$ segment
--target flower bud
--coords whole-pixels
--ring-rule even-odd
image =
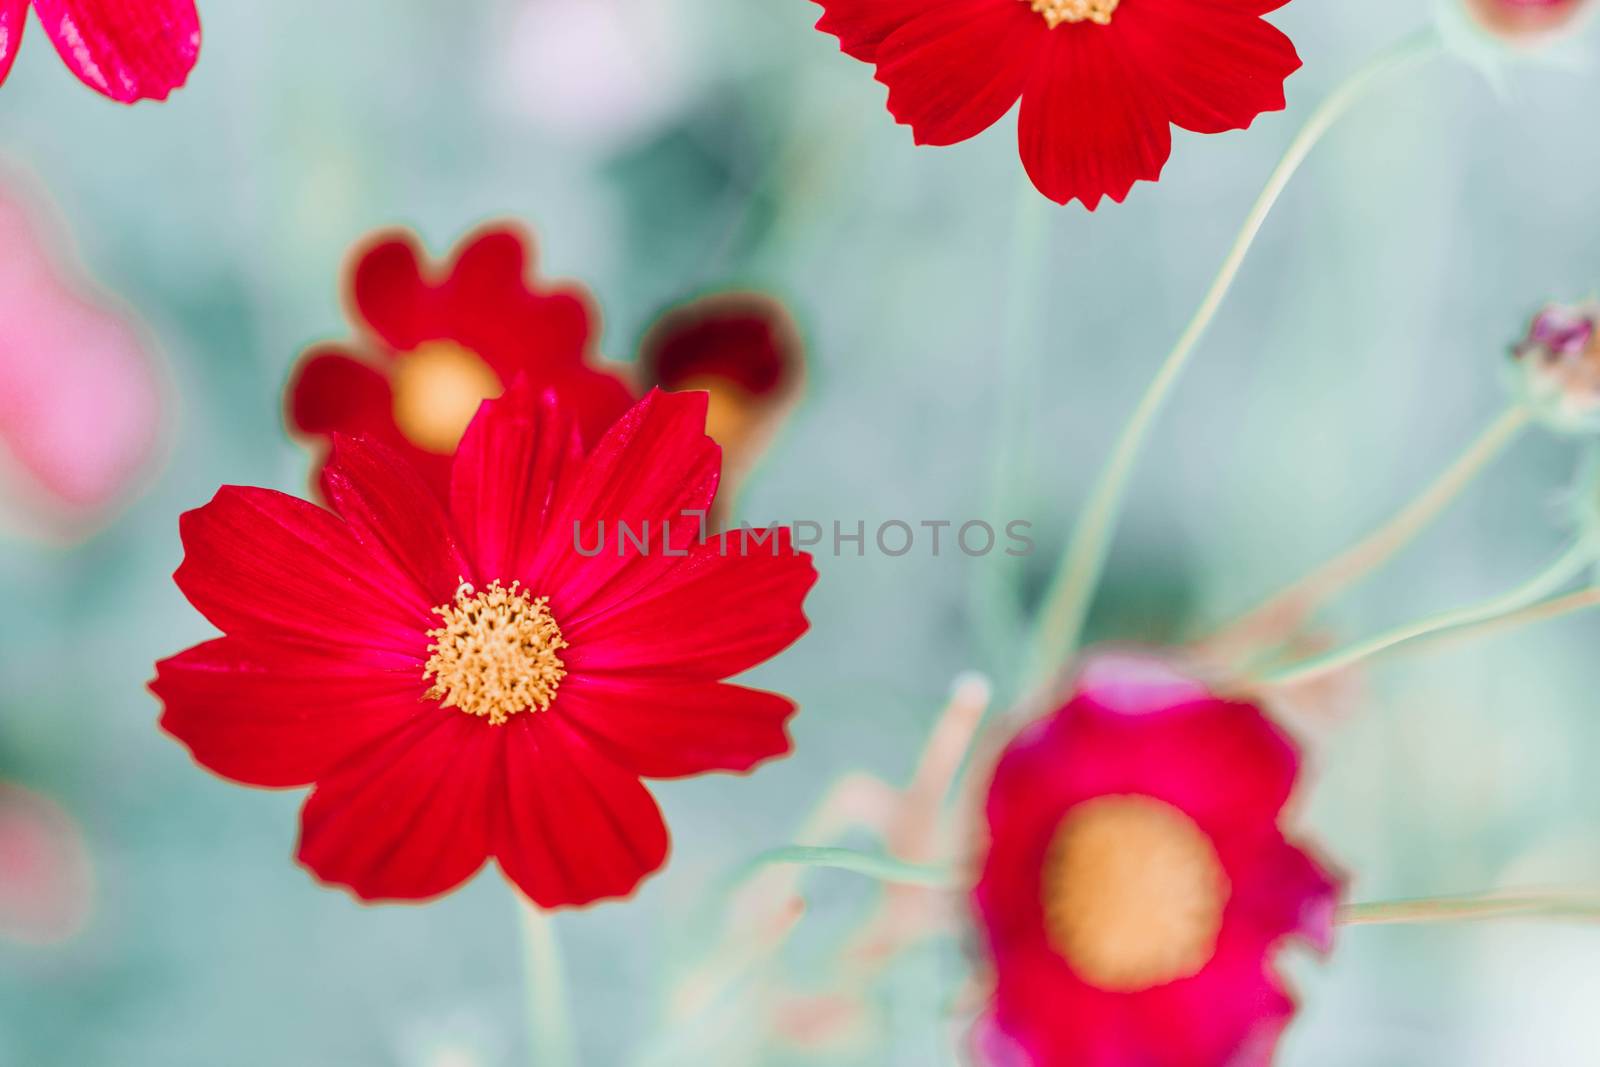
[[[1514,387],[1521,399],[1541,421],[1558,430],[1574,433],[1600,432],[1600,303],[1591,302],[1574,306],[1552,304],[1537,313],[1524,340],[1514,348]]]

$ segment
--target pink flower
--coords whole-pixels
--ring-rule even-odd
[[[77,826],[65,812],[49,799],[15,785],[0,783],[0,938],[32,944],[61,941],[81,929],[89,913],[91,880],[88,854]]]
[[[143,99],[164,100],[172,90],[183,85],[199,54],[201,30],[194,0],[31,0],[31,4],[61,58],[84,84],[121,103],[131,103]],[[4,81],[15,58],[22,34],[30,0],[0,0],[0,82]]]
[[[0,343],[0,487],[20,499],[32,523],[80,532],[100,519],[132,488],[155,454],[162,403],[158,376],[132,325],[83,296],[81,282],[57,267],[34,220],[12,199],[0,196]]]
[[[1097,656],[1083,669],[1074,694],[1061,709],[1026,728],[1006,749],[993,776],[986,807],[990,843],[974,898],[996,974],[993,1005],[976,1033],[980,1053],[989,1064],[1047,1067],[1264,1067],[1295,1008],[1272,964],[1284,941],[1295,937],[1324,950],[1330,947],[1338,883],[1304,849],[1285,839],[1278,821],[1299,773],[1295,746],[1251,704],[1223,700],[1154,658],[1121,652]]]

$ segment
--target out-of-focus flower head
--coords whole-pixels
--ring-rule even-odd
[[[0,188],[0,358],[0,494],[18,505],[8,509],[29,532],[76,536],[93,530],[148,472],[158,449],[163,400],[159,375],[133,324],[88,296],[77,271],[62,264],[58,244],[42,216]]]
[[[1593,8],[1592,0],[1459,0],[1479,27],[1505,40],[1519,43],[1544,39],[1572,27]]]
[[[639,375],[643,385],[672,391],[705,390],[709,395],[707,432],[724,449],[724,496],[729,495],[758,460],[800,395],[804,376],[803,342],[791,317],[780,301],[761,293],[740,291],[714,294],[685,303],[666,312],[647,333],[639,349]]]
[[[1600,303],[1592,302],[1576,305],[1550,304],[1535,316],[1524,339],[1514,347],[1512,384],[1519,397],[1543,423],[1558,431],[1585,434],[1600,432]]]
[[[446,893],[474,875],[491,856],[528,898],[546,909],[627,895],[666,860],[668,832],[643,779],[748,770],[791,749],[785,726],[796,707],[785,697],[724,682],[781,652],[807,630],[802,603],[817,574],[785,529],[767,532],[752,551],[698,540],[699,524],[683,515],[710,510],[718,481],[719,449],[705,436],[705,396],[651,392],[585,451],[575,414],[557,391],[520,384],[480,407],[449,466],[449,497],[439,498],[404,456],[369,438],[337,437],[322,480],[332,511],[269,490],[228,487],[179,522],[186,555],[174,578],[185,595],[224,635],[160,663],[151,688],[166,706],[160,723],[203,765],[238,782],[268,787],[316,785],[303,810],[298,859],[324,882],[348,887],[364,900],[418,900]],[[598,528],[615,542],[584,552]]]
[[[496,102],[508,104],[542,129],[567,140],[611,150],[648,135],[685,109],[693,92],[691,72],[696,68],[689,55],[688,14],[681,0],[520,0],[501,52]]]
[[[129,104],[142,99],[162,100],[185,82],[199,55],[201,28],[194,0],[0,0],[0,83],[4,82],[16,57],[30,5],[63,60],[82,83],[116,101]]]
[[[1092,655],[1064,707],[1025,728],[1007,747],[996,766],[985,805],[989,843],[974,897],[994,972],[994,1000],[974,1035],[981,1056],[993,1064],[1045,1067],[1094,1063],[1178,1067],[1226,1067],[1267,1062],[1295,1007],[1272,966],[1284,941],[1294,937],[1325,950],[1330,947],[1338,882],[1305,851],[1285,838],[1278,823],[1301,769],[1296,747],[1253,705],[1221,699],[1159,659],[1137,652]]]
[[[400,230],[377,235],[358,250],[348,285],[349,314],[364,335],[352,345],[319,345],[307,353],[292,374],[287,395],[287,416],[292,429],[317,441],[325,451],[334,434],[369,435],[407,456],[441,496],[447,489],[450,458],[480,403],[519,379],[559,393],[577,419],[586,443],[593,443],[634,400],[622,377],[600,367],[593,355],[597,313],[588,292],[575,285],[544,286],[533,277],[533,239],[514,224],[496,224],[472,234],[459,244],[447,265],[428,265],[412,234]]]
[[[53,800],[15,785],[0,782],[0,938],[31,944],[47,944],[67,939],[83,927],[90,913],[91,880],[89,855],[77,824]]]
[[[1022,161],[1038,191],[1062,205],[1076,198],[1092,211],[1104,196],[1121,202],[1135,181],[1158,179],[1170,153],[1172,125],[1204,134],[1248,127],[1259,114],[1284,108],[1284,80],[1301,65],[1292,42],[1261,17],[1288,0],[962,0],[958,3],[929,3],[924,0],[814,0],[825,9],[817,28],[838,38],[843,52],[875,66],[877,78],[889,88],[888,109],[898,122],[911,127],[917,144],[948,145],[971,139],[1000,120],[1020,101],[1019,138]]]

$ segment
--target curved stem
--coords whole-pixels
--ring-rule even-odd
[[[1600,920],[1600,894],[1551,893],[1496,893],[1352,904],[1341,906],[1336,919],[1342,925],[1371,925],[1482,921],[1503,918],[1545,918],[1590,921]]]
[[[529,1032],[534,1062],[541,1067],[575,1067],[577,1060],[563,965],[556,933],[548,913],[519,897],[525,966],[525,978],[529,1000]]]
[[[1149,431],[1200,340],[1228,294],[1266,218],[1291,179],[1323,135],[1365,92],[1388,76],[1437,51],[1441,42],[1432,29],[1404,39],[1378,55],[1341,84],[1314,112],[1290,144],[1254,204],[1202,302],[1158,370],[1122,432],[1087,501],[1085,509],[1052,580],[1032,644],[1029,668],[1033,681],[1047,679],[1076,650],[1092,596],[1107,557],[1111,532],[1119,515],[1130,477]]]
[[[890,883],[944,888],[952,883],[952,872],[945,868],[908,863],[886,856],[844,848],[796,846],[789,846],[765,852],[752,859],[745,869],[744,875],[761,867],[777,864],[789,864],[849,871]]]
[[[1554,592],[1595,560],[1594,548],[1587,539],[1581,539],[1547,568],[1522,585],[1505,594],[1480,603],[1409,623],[1377,636],[1265,675],[1257,680],[1259,685],[1270,687],[1302,683],[1328,674],[1406,643],[1465,627],[1493,622],[1527,608]]]
[[[1356,544],[1200,642],[1215,650],[1244,649],[1276,636],[1289,637],[1325,600],[1388,560],[1427,527],[1493,459],[1500,455],[1530,422],[1527,410],[1519,405],[1501,413],[1439,477],[1392,518]]]

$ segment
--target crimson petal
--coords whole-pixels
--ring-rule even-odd
[[[534,902],[545,909],[629,895],[643,878],[663,865],[669,846],[667,831],[653,798],[636,777],[602,754],[553,712],[518,715],[501,728],[505,733],[505,814],[500,820],[494,855],[507,876]]]
[[[871,63],[877,60],[877,50],[884,40],[897,29],[927,9],[926,0],[813,0],[825,9],[815,28],[839,39],[841,50],[852,57]]]
[[[84,84],[119,102],[130,103],[142,99],[165,99],[171,91],[183,85],[199,54],[201,30],[194,0],[33,0],[33,7],[63,60]]]
[[[160,727],[189,748],[196,761],[235,782],[278,788],[310,784],[358,749],[398,729],[419,709],[423,686],[419,671],[354,670],[340,661],[281,646],[229,636],[207,642],[157,664],[157,675],[149,687],[165,704]]]
[[[351,298],[360,317],[377,336],[393,349],[400,351],[410,350],[428,339],[426,324],[430,293],[421,264],[421,255],[411,235],[403,230],[381,236],[359,254],[351,276]]]
[[[393,419],[393,401],[389,380],[374,368],[336,348],[330,347],[312,351],[295,369],[289,385],[288,419],[295,430],[308,434],[344,433],[351,434],[370,434],[390,440],[397,432]]]
[[[28,8],[28,0],[0,0],[0,85],[4,82],[15,60],[25,25]]]
[[[491,798],[499,796],[500,731],[468,715],[434,707],[403,730],[359,753],[318,783],[302,810],[302,831],[297,856],[323,882],[347,887],[363,900],[424,900],[451,890],[475,874],[490,854]]]

